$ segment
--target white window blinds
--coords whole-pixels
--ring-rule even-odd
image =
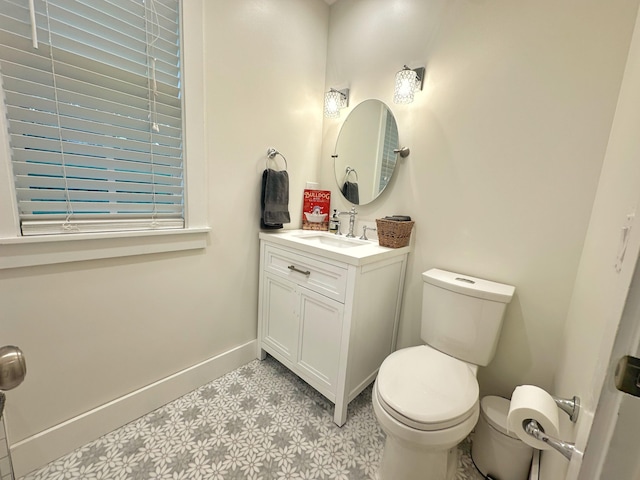
[[[184,227],[182,121],[179,0],[0,0],[0,73],[6,110],[18,207],[23,235],[151,229]]]

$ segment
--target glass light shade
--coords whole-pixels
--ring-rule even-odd
[[[413,70],[405,68],[396,74],[395,81],[394,96],[393,101],[397,104],[405,104],[413,102],[415,90],[418,86],[419,81],[417,73]]]
[[[340,114],[340,109],[346,107],[346,100],[345,95],[338,91],[333,89],[332,89],[325,93],[324,109],[324,113],[327,118],[338,118]]]

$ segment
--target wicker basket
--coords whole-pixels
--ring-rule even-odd
[[[414,221],[397,221],[382,219],[376,219],[377,227],[377,234],[380,247],[381,246],[393,248],[398,248],[408,246]]]

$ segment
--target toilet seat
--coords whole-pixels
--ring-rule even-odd
[[[391,416],[403,424],[420,430],[429,431],[440,430],[452,427],[463,422],[478,410],[479,390],[474,371],[468,364],[425,345],[398,350],[385,359],[379,370],[375,391],[382,408]]]

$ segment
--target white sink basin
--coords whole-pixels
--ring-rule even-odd
[[[311,243],[317,243],[337,248],[351,248],[369,244],[371,243],[353,238],[342,237],[331,234],[311,234],[307,235],[299,235],[298,239]]]
[[[333,260],[356,266],[363,265],[399,255],[406,255],[410,250],[410,246],[395,249],[380,246],[377,241],[368,241],[340,236],[324,231],[320,231],[297,229],[299,230],[287,230],[263,232],[258,233],[260,239],[288,248],[292,248],[304,253],[321,256],[329,260]]]

